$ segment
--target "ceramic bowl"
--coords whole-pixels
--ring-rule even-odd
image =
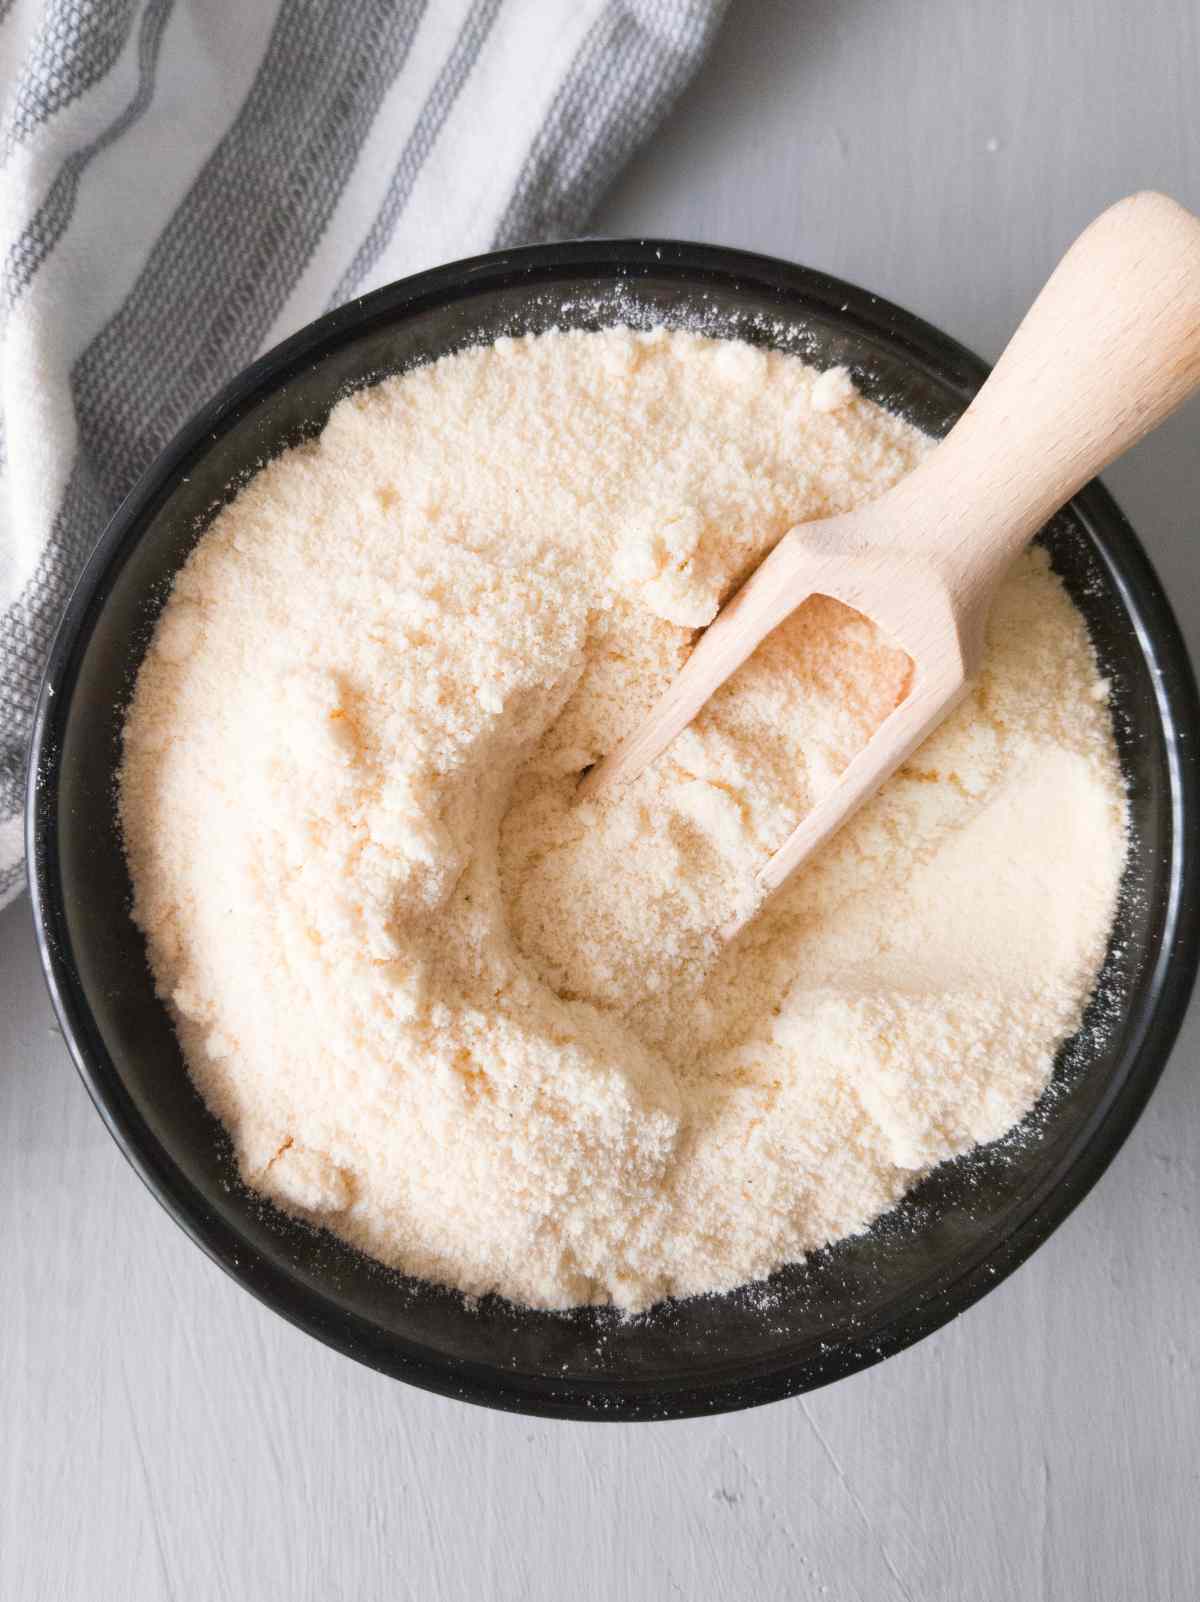
[[[250,367],[188,425],[143,477],[101,538],[69,605],[48,664],[32,745],[27,824],[33,907],[48,984],[71,1052],[101,1115],[139,1175],[195,1242],[248,1290],[301,1328],[351,1357],[420,1387],[496,1407],[574,1419],[663,1419],[744,1407],[817,1387],[897,1352],[964,1310],[1023,1261],[1085,1195],[1124,1140],[1161,1072],[1185,1008],[1197,961],[1197,760],[1200,732],[1194,677],[1176,624],[1139,542],[1105,489],[1089,485],[1041,536],[1088,624],[1113,691],[1115,731],[1130,795],[1134,847],[1097,1001],[1056,1064],[1053,1089],[1014,1137],[939,1168],[877,1226],[778,1273],[765,1286],[664,1304],[636,1319],[593,1308],[560,1315],[524,1310],[495,1297],[470,1307],[457,1294],[386,1271],[330,1236],[290,1220],[239,1184],[227,1139],[190,1084],[168,1017],[154,994],[141,937],[129,918],[130,887],[112,804],[123,707],[170,581],[212,515],[261,460],[320,430],[333,404],[350,389],[497,335],[625,322],[684,324],[797,352],[821,367],[845,362],[866,394],[937,436],[952,424],[987,372],[977,358],[923,322],[868,293],[807,269],[732,250],[662,241],[601,241],[531,247],[446,266],[383,289],[317,321]]]

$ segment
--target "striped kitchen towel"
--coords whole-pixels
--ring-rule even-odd
[[[26,743],[43,660],[74,580],[118,500],[187,416],[255,355],[328,308],[414,270],[485,249],[580,231],[608,180],[663,116],[702,58],[728,0],[0,0],[0,91],[7,97],[0,134],[0,386],[0,906],[23,882],[20,817]]]

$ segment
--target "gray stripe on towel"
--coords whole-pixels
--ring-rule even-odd
[[[425,162],[459,94],[479,56],[500,7],[501,0],[475,0],[455,42],[432,87],[398,161],[378,215],[327,303],[331,309],[351,298],[390,241]]]
[[[611,0],[587,34],[539,132],[534,139],[510,201],[495,234],[492,248],[503,248],[528,239],[571,236],[583,229],[606,187],[635,148],[651,134],[671,108],[723,18],[729,0],[713,6],[704,0]]]
[[[137,49],[139,77],[135,94],[117,117],[91,141],[72,153],[63,163],[37,213],[10,246],[0,273],[0,319],[7,316],[64,234],[73,216],[81,177],[92,160],[132,128],[144,114],[153,99],[157,66],[163,33],[175,0],[151,0],[142,17]]]
[[[136,0],[51,0],[26,59],[22,62],[16,90],[0,132],[0,167],[7,163],[15,150],[39,127],[77,100],[109,72],[127,43],[137,9]]]

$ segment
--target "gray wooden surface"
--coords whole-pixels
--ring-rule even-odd
[[[0,1591],[2,1599],[440,1599],[811,1598],[825,1602],[1190,1601],[1200,1595],[1200,1082],[1195,1071],[1200,1021],[1195,1012],[1147,1114],[1100,1187],[1028,1266],[949,1329],[871,1372],[812,1396],[739,1416],[659,1427],[553,1425],[476,1411],[403,1388],[335,1356],[256,1305],[192,1248],[126,1167],[93,1111],[51,1026],[23,899],[0,917]],[[1150,183],[1200,208],[1200,12],[1183,0],[738,0],[716,58],[656,143],[619,184],[596,223],[603,232],[653,231],[743,244],[802,260],[874,287],[993,356],[1060,247],[1106,201]],[[1166,581],[1195,646],[1200,646],[1199,413],[1194,407],[1109,476]]]

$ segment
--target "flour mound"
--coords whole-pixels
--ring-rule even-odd
[[[635,1310],[668,1295],[733,1288],[871,1223],[936,1163],[1011,1129],[1044,1089],[1058,1045],[1076,1029],[1104,953],[1125,852],[1125,809],[1105,695],[1083,624],[1039,551],[1021,558],[996,603],[983,673],[968,701],[728,950],[713,933],[748,897],[752,876],[905,693],[910,663],[855,612],[817,597],[781,626],[650,771],[611,800],[575,805],[578,775],[638,723],[723,600],[789,526],[870,500],[918,462],[929,442],[857,395],[844,369],[822,376],[794,357],[681,332],[615,330],[499,341],[356,393],[336,408],[320,438],[273,461],[218,516],[179,575],[141,670],[125,727],[119,804],[140,927],[195,1084],[230,1132],[247,1184],[387,1263],[476,1295],[494,1290],[539,1308],[610,1302]]]

